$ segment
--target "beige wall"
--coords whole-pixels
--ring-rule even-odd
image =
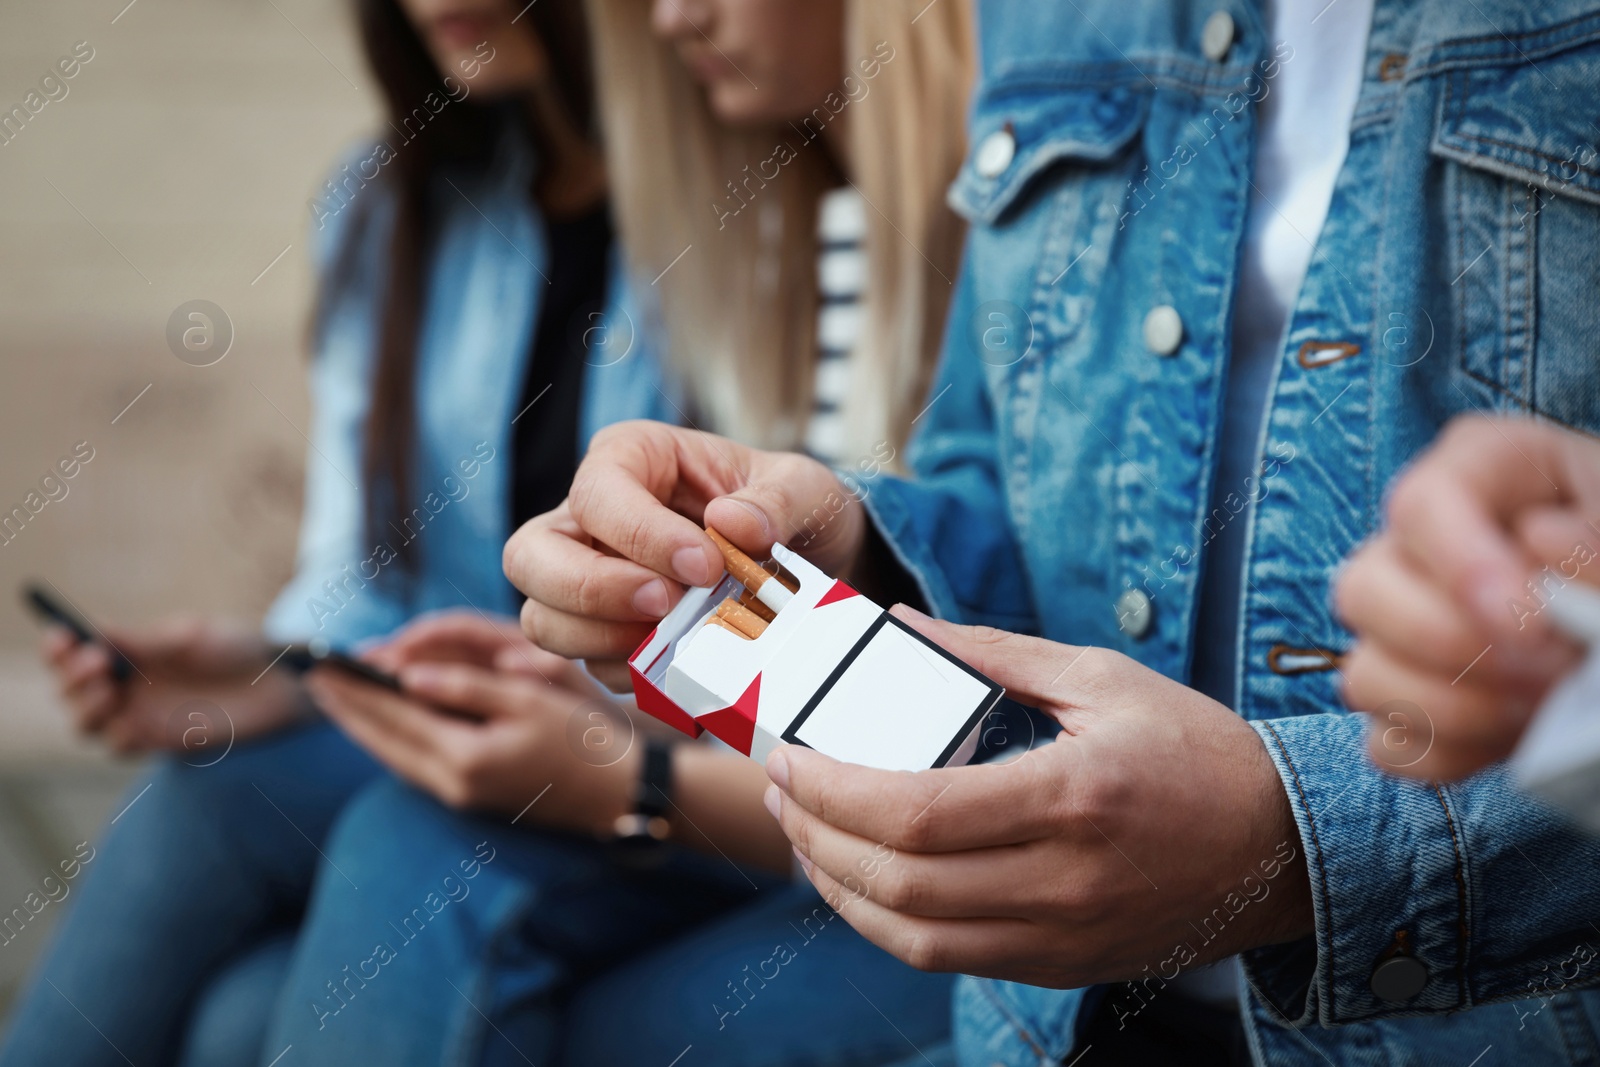
[[[36,628],[17,610],[12,590],[26,576],[48,576],[96,616],[133,621],[188,607],[257,615],[286,574],[291,558],[307,420],[302,339],[309,296],[306,200],[339,147],[367,126],[378,102],[355,48],[345,5],[314,0],[135,0],[36,0],[0,6],[0,109],[9,110],[78,42],[86,41],[95,55],[0,153],[0,509],[8,510],[79,440],[91,443],[96,457],[0,554],[0,649],[32,645]],[[197,297],[216,302],[233,321],[236,341],[222,362],[204,369],[185,364],[168,351],[166,320],[177,305]],[[148,385],[149,389],[113,426],[112,419]]]
[[[58,101],[48,103],[0,153],[0,513],[21,502],[43,474],[82,440],[94,447],[94,459],[0,551],[0,912],[9,911],[81,840],[97,835],[131,772],[70,737],[33,650],[37,628],[19,609],[15,589],[25,578],[48,577],[95,618],[133,622],[188,608],[257,617],[290,568],[298,509],[307,411],[302,339],[309,297],[306,200],[340,146],[370,124],[378,103],[356,52],[344,4],[310,0],[138,0],[124,11],[125,0],[20,0],[0,5],[0,118],[82,40],[95,52]],[[198,297],[220,304],[235,325],[234,347],[217,365],[198,369],[176,359],[165,341],[167,319],[177,305]],[[10,998],[61,909],[52,908],[0,954],[0,1011]]]

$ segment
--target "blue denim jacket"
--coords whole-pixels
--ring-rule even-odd
[[[310,376],[313,407],[303,515],[295,575],[275,601],[264,623],[269,636],[286,641],[318,636],[344,645],[387,633],[422,611],[471,606],[488,613],[515,614],[521,601],[501,571],[501,551],[510,527],[513,428],[549,266],[544,231],[528,193],[534,160],[520,141],[508,137],[494,167],[476,180],[457,174],[437,188],[441,232],[428,271],[416,381],[418,436],[414,457],[412,522],[387,540],[391,551],[407,536],[416,554],[415,573],[401,577],[399,561],[367,540],[362,489],[362,437],[368,408],[393,203],[382,182],[346,186],[350,204],[324,217],[312,240],[323,286],[336,264],[354,271],[320,321]],[[607,311],[589,332],[579,450],[596,431],[611,422],[635,418],[678,420],[670,386],[645,338],[651,330],[629,295],[617,253]],[[373,153],[362,150],[333,175],[337,184]]]
[[[1309,867],[1316,933],[1302,942],[1245,953],[1250,1042],[1268,1063],[1469,1064],[1485,1050],[1536,1063],[1600,1063],[1600,996],[1583,991],[1600,977],[1600,846],[1512,788],[1500,770],[1442,788],[1385,777],[1366,760],[1362,719],[1344,712],[1327,656],[1352,643],[1329,609],[1329,583],[1340,561],[1379,524],[1386,486],[1452,415],[1471,410],[1528,413],[1594,434],[1600,426],[1600,9],[1597,0],[1378,0],[1346,164],[1290,323],[1268,402],[1257,475],[1235,491],[1255,501],[1242,583],[1237,711],[1256,727],[1284,782]],[[972,153],[950,196],[972,227],[940,378],[910,455],[917,482],[884,480],[866,499],[875,524],[941,615],[1116,649],[1180,680],[1191,672],[1196,591],[1204,546],[1231,514],[1207,514],[1260,98],[1287,57],[1266,39],[1258,0],[980,0],[981,77],[971,120]],[[958,991],[958,1045],[964,1063],[1038,1064],[1069,1057],[1083,993],[966,980]],[[1421,993],[1396,1003],[1373,992],[1374,967],[1397,952],[1427,968]],[[1142,339],[1144,317],[1159,304],[1180,312],[1184,341],[1173,356],[1153,355]],[[1217,9],[1231,13],[1237,37],[1222,61],[1207,58],[1201,30]]]

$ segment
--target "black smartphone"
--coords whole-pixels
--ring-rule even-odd
[[[111,654],[111,672],[114,679],[122,682],[133,674],[133,665],[123,654],[113,648],[80,616],[66,604],[37,583],[29,583],[22,588],[22,595],[25,603],[42,623],[65,627],[82,643],[98,643],[108,648]]]
[[[325,666],[343,671],[362,680],[395,692],[403,692],[403,685],[398,677],[374,667],[341,650],[333,648],[325,641],[315,640],[307,643],[291,645],[278,662],[296,673],[304,673],[316,667]]]

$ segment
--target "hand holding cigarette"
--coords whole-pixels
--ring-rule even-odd
[[[754,558],[766,558],[774,541],[790,541],[818,511],[829,517],[803,545],[805,555],[830,573],[849,574],[863,540],[865,524],[859,507],[827,508],[824,502],[850,499],[840,481],[821,463],[797,454],[762,452],[710,434],[649,422],[631,422],[614,425],[596,435],[564,505],[525,524],[507,543],[504,560],[507,577],[528,597],[521,615],[524,632],[544,649],[586,661],[597,677],[619,688],[626,688],[626,659],[688,587],[710,584],[726,565],[722,551],[702,526],[714,526],[729,544]],[[757,591],[756,602],[776,611]]]
[[[1509,754],[1552,684],[1576,666],[1581,651],[1558,623],[1580,597],[1573,584],[1600,585],[1600,442],[1527,420],[1458,419],[1395,485],[1389,499],[1387,528],[1353,555],[1336,586],[1338,612],[1360,641],[1344,660],[1345,698],[1352,707],[1376,715],[1370,751],[1381,766],[1410,777],[1447,779],[1465,776]]]

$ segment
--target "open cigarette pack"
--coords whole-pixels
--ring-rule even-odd
[[[883,769],[912,770],[963,764],[974,755],[982,719],[999,702],[1003,688],[908,627],[849,586],[830,577],[778,544],[768,565],[757,565],[711,530],[729,563],[728,572],[712,587],[690,589],[629,659],[638,707],[694,737],[705,731],[759,761],[781,743],[800,743],[840,760]]]

